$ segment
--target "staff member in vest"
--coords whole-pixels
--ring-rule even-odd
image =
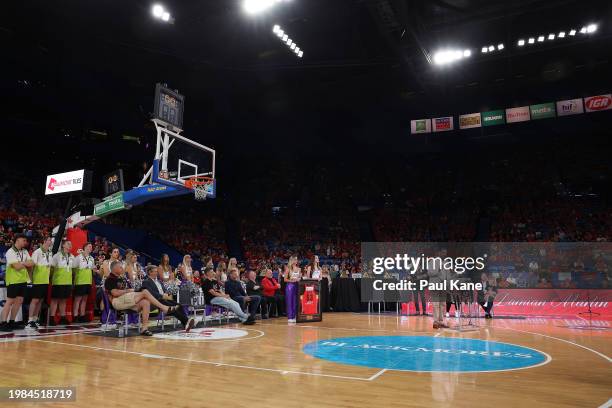
[[[78,255],[74,260],[73,266],[74,270],[74,291],[73,314],[73,322],[85,323],[88,321],[85,315],[85,310],[88,296],[91,291],[92,283],[92,275],[95,268],[94,258],[90,255],[93,248],[91,243],[88,242],[83,245],[81,254]]]
[[[27,284],[30,280],[29,271],[34,265],[25,247],[27,246],[27,236],[20,234],[15,237],[15,244],[5,253],[6,261],[6,271],[7,299],[0,315],[0,331],[8,332],[17,329],[22,329],[23,327],[15,323],[16,316],[22,305],[26,290]]]
[[[51,237],[47,237],[39,248],[35,250],[31,257],[34,265],[33,270],[32,288],[30,292],[31,300],[29,310],[29,320],[25,330],[38,330],[39,327],[38,322],[42,301],[47,295],[50,273],[50,268],[52,256],[51,249],[52,241]]]
[[[72,248],[72,242],[65,239],[59,252],[54,255],[51,262],[52,270],[51,269],[52,277],[52,286],[50,312],[50,326],[56,325],[54,317],[59,305],[59,310],[61,318],[60,324],[65,325],[69,324],[65,316],[66,310],[66,301],[71,295],[72,283],[73,279],[72,268],[74,264],[74,257],[70,252]]]

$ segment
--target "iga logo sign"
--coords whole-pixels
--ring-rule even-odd
[[[246,336],[250,333],[244,330],[234,329],[206,328],[202,328],[198,329],[192,329],[188,334],[184,331],[161,333],[154,334],[155,338],[170,340],[197,341],[224,340],[241,338]]]
[[[601,95],[588,97],[584,99],[585,106],[587,112],[592,112],[612,109],[612,94],[607,94],[605,95]]]

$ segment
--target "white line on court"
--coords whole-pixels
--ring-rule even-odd
[[[608,408],[612,407],[612,398],[610,399],[605,403],[603,404],[598,408]]]
[[[606,360],[610,363],[612,363],[612,359],[604,354],[590,348],[574,342],[567,340],[547,335],[539,333],[510,328],[509,327],[497,326],[504,329],[505,329],[524,333],[541,336],[553,339],[567,343],[585,349],[594,353],[598,355]]]
[[[193,363],[212,365],[219,367],[227,367],[249,369],[262,371],[275,372],[283,374],[293,374],[322,377],[353,380],[364,381],[373,381],[372,377],[365,378],[317,373],[295,371],[276,369],[251,366],[224,363],[201,360],[196,360],[170,356],[144,353],[133,351],[115,349],[98,347],[71,343],[59,342],[48,340],[33,339],[33,341],[83,348],[99,351],[116,352],[135,355],[147,358],[165,359]]]
[[[387,368],[383,369],[371,376],[368,380],[371,381],[375,380],[377,378],[388,370],[389,369],[385,369]]]

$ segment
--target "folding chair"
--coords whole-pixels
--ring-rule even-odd
[[[110,301],[107,292],[103,290],[103,300],[105,311],[107,311],[106,320],[105,324],[102,324],[102,330],[105,334],[108,328],[107,325],[109,320],[116,322],[117,336],[119,337],[121,330],[124,338],[128,333],[130,320],[136,320],[137,322],[139,333],[141,329],[141,324],[140,315],[138,312],[130,310],[119,311],[115,310]],[[101,323],[102,321],[102,315],[101,317]],[[122,319],[119,318],[121,315]]]

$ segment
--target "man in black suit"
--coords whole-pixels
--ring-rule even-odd
[[[157,277],[159,276],[158,267],[152,265],[146,267],[147,277],[142,284],[142,289],[148,290],[154,298],[164,305],[169,306],[176,306],[179,304],[172,299],[172,296],[165,292],[164,287]],[[195,320],[186,316],[182,307],[178,307],[176,311],[173,314],[181,323],[185,328],[185,332],[189,332],[195,325]]]

